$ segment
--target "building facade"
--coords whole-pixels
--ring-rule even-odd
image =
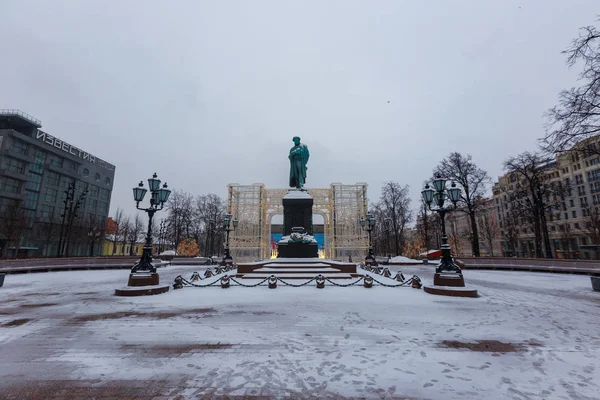
[[[554,160],[543,165],[542,183],[549,186],[545,199],[546,208],[543,216],[546,221],[552,256],[558,258],[600,259],[598,230],[600,221],[600,158],[597,152],[583,151],[579,148],[600,148],[600,136],[583,141],[570,151],[557,156]],[[500,176],[493,188],[494,205],[499,216],[502,252],[503,256],[535,257],[533,224],[529,217],[518,212],[519,206],[512,195],[520,178],[516,174]]]
[[[475,219],[477,224],[480,252],[480,256],[499,256],[501,252],[501,244],[498,218],[493,199],[489,198],[481,198],[477,200],[478,206]],[[468,257],[473,256],[472,247],[472,233],[471,222],[469,214],[460,210],[456,210],[447,214],[445,218],[446,222],[446,231],[453,254],[458,257]]]
[[[115,171],[115,166],[42,130],[41,121],[18,110],[0,110],[0,255],[6,257],[69,256],[81,256],[98,255],[102,253],[102,243],[109,209]]]

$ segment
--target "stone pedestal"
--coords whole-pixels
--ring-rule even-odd
[[[129,277],[128,284],[126,287],[115,290],[115,295],[120,296],[136,296],[153,295],[168,292],[169,289],[169,285],[160,285],[158,273],[131,273]]]
[[[282,204],[284,208],[283,236],[291,235],[293,227],[303,227],[306,234],[312,235],[313,231],[312,220],[313,197],[309,195],[307,191],[298,189],[290,189],[287,195],[283,197]]]
[[[313,197],[309,195],[307,191],[299,189],[290,189],[287,195],[283,197],[282,203],[284,208],[283,235],[282,239],[278,242],[278,258],[318,258],[318,245],[312,236],[304,237],[303,240],[295,240],[292,234],[298,235],[302,234],[311,235],[313,231],[312,218]]]

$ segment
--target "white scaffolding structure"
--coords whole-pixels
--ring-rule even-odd
[[[322,215],[324,222],[324,257],[334,259],[346,259],[350,256],[357,259],[363,258],[368,250],[368,236],[360,227],[360,217],[366,215],[368,203],[366,182],[349,185],[334,183],[327,189],[307,189],[313,200],[313,215]],[[228,210],[239,222],[237,229],[230,236],[230,250],[234,258],[242,260],[253,260],[269,258],[271,254],[271,221],[274,216],[283,214],[282,198],[287,194],[288,189],[266,189],[264,184],[241,185],[237,184],[228,184]]]

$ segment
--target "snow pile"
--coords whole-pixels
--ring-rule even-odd
[[[158,255],[162,256],[176,256],[178,255],[176,251],[174,250],[166,250],[168,251],[164,251]]]
[[[390,259],[390,262],[395,263],[422,263],[422,261],[421,260],[417,260],[402,256],[397,256]]]

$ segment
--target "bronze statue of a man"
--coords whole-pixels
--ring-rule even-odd
[[[300,143],[300,137],[296,136],[293,139],[294,145],[289,152],[290,168],[290,173],[289,186],[302,189],[306,180],[306,173],[307,167],[306,167],[309,157],[309,151],[306,145]]]

